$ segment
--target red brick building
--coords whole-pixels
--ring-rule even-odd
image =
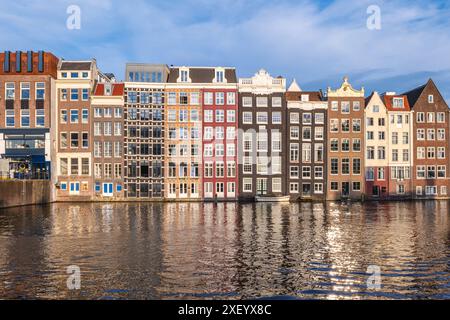
[[[9,162],[10,171],[7,175],[25,175],[35,178],[49,178],[51,157],[52,156],[50,130],[52,119],[52,93],[57,74],[58,58],[51,53],[42,51],[36,52],[31,51],[23,52],[19,51],[15,52],[6,51],[0,54],[0,156]]]

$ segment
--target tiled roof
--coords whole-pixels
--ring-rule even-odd
[[[382,97],[385,104],[387,110],[392,111],[409,111],[411,110],[410,105],[408,99],[406,95],[386,95],[386,94]],[[403,98],[404,102],[403,108],[397,108],[399,107],[394,108],[393,106],[393,102],[394,98]]]
[[[89,71],[91,68],[92,62],[77,62],[63,61],[61,64],[60,70],[66,71],[70,70]]]
[[[423,85],[405,93],[402,95],[406,95],[410,106],[412,109],[421,95],[423,91],[426,87],[428,83],[424,85]]]
[[[309,101],[324,101],[323,97],[320,91],[303,91],[301,92],[287,92],[286,95],[286,100],[289,101],[301,101],[302,94],[303,95],[309,95]]]
[[[211,67],[212,68],[208,68],[190,67],[189,70],[189,76],[193,83],[212,83],[215,76],[215,68]],[[228,83],[237,83],[236,69],[232,68],[225,68],[225,77]],[[179,68],[170,68],[170,72],[168,80],[168,83],[177,83],[177,79],[179,78]]]
[[[123,96],[124,92],[124,84],[122,83],[112,83],[111,85],[112,89],[112,93],[111,96]],[[94,96],[105,96],[104,91],[104,83],[98,83],[94,91]]]

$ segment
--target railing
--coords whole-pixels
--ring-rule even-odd
[[[27,172],[5,171],[0,171],[0,180],[49,180],[50,178],[50,173],[48,172]]]

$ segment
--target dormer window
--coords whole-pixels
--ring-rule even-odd
[[[62,72],[61,75],[62,78],[67,78],[67,72]]]
[[[434,96],[433,95],[429,95],[428,98],[428,103],[434,103]]]
[[[393,101],[393,107],[396,108],[403,108],[404,104],[403,98],[394,98]]]
[[[111,88],[111,84],[109,83],[105,83],[104,90],[105,97],[106,96],[111,96],[112,91]]]
[[[219,82],[224,82],[224,72],[222,71],[216,71],[216,81]]]
[[[309,95],[307,95],[303,94],[302,96],[301,94],[301,101],[304,102],[308,102],[309,100]]]
[[[88,72],[83,72],[82,75],[83,78],[88,78]]]
[[[183,82],[188,82],[188,76],[189,72],[186,70],[181,70],[180,75],[181,73],[180,81]]]
[[[71,78],[78,78],[79,77],[79,73],[77,72],[72,72],[71,74]]]

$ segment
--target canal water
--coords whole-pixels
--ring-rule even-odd
[[[144,203],[90,204],[68,203],[25,207],[0,210],[0,299],[276,299],[450,299],[450,203],[445,201],[426,202],[394,202],[357,204],[335,203],[308,203],[294,204],[176,203],[164,204]],[[80,272],[80,290],[69,290],[67,284],[76,288],[77,267]]]

